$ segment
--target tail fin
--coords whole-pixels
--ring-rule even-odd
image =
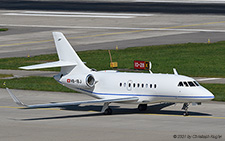
[[[75,51],[65,37],[61,32],[53,32],[54,41],[56,46],[57,54],[58,52],[59,61],[47,63],[35,65],[30,66],[20,67],[22,69],[35,69],[48,68],[57,67],[61,67],[61,74],[67,74],[71,72],[72,70],[76,72],[89,72],[90,70],[89,68],[85,66],[85,65],[81,60]]]

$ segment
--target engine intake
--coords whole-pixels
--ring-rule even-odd
[[[95,85],[95,80],[93,76],[94,75],[89,74],[86,78],[86,82],[87,86],[92,87]]]

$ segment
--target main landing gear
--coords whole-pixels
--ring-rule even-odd
[[[191,103],[184,103],[182,109],[183,110],[185,110],[184,115],[183,113],[184,116],[188,116],[188,108],[190,104]]]
[[[110,108],[109,107],[110,102],[106,102],[106,104],[105,102],[101,111],[104,115],[111,115],[112,113],[112,109]],[[141,111],[146,111],[147,109],[147,104],[139,104],[138,106],[138,110]]]
[[[138,110],[141,111],[146,111],[147,109],[147,104],[139,104],[138,106]]]
[[[109,107],[110,102],[106,102],[106,104],[105,102],[101,111],[104,115],[111,115],[112,113],[112,109],[110,108]]]
[[[112,109],[111,108],[107,108],[104,112],[104,115],[111,115],[112,113]]]

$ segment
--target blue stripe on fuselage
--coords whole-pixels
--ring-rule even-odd
[[[99,93],[86,90],[82,89],[78,89],[80,90],[91,94],[100,95],[104,95],[119,96],[142,96],[157,97],[162,97],[177,98],[212,98],[213,100],[214,96],[176,96],[162,95],[150,95],[136,94],[120,94],[106,93]]]

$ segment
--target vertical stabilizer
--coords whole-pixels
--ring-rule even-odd
[[[20,69],[25,69],[29,70],[34,69],[50,68],[57,67],[61,67],[61,71],[59,75],[59,79],[60,78],[64,75],[70,73],[78,73],[76,74],[82,73],[86,73],[90,72],[90,70],[81,60],[75,51],[65,37],[61,32],[53,32],[54,41],[56,46],[57,54],[58,52],[59,61],[54,62],[50,62],[42,64],[33,65],[29,66],[20,67]]]
[[[61,73],[64,74],[70,73],[73,69],[73,72],[79,73],[80,72],[89,72],[90,70],[82,61],[77,54],[65,37],[61,32],[53,32],[53,35],[55,44],[59,59],[59,61],[68,62],[72,62],[78,64],[75,66],[61,67]]]

